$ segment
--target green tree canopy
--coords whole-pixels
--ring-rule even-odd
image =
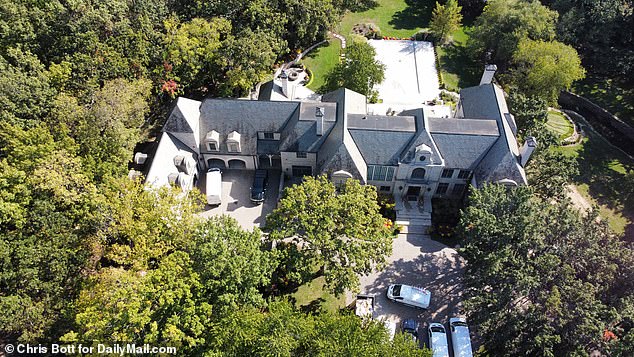
[[[346,58],[336,65],[334,69],[326,76],[326,80],[324,86],[319,90],[322,92],[328,92],[344,87],[362,94],[368,96],[371,102],[378,100],[378,93],[372,88],[377,84],[381,83],[384,78],[385,65],[375,59],[376,52],[373,47],[366,42],[354,42],[346,48]]]
[[[471,31],[468,45],[472,53],[479,58],[490,63],[494,63],[502,70],[506,69],[518,47],[520,40],[527,38],[534,40],[552,40],[555,36],[555,27],[558,16],[557,12],[553,11],[542,5],[536,0],[492,0],[487,2],[484,12],[477,18]]]
[[[555,104],[561,91],[569,89],[574,82],[585,77],[585,73],[578,55],[575,49],[562,43],[555,41],[548,42],[523,39],[519,44],[517,50],[513,55],[513,68],[510,74],[511,80],[520,91],[528,95],[543,98],[551,104]]]
[[[492,185],[473,191],[457,229],[462,238],[462,254],[467,261],[464,302],[471,323],[475,324],[484,341],[483,347],[490,355],[531,355],[550,356],[585,355],[594,349],[609,350],[604,337],[607,330],[618,338],[630,333],[630,328],[618,330],[614,327],[626,325],[631,321],[631,310],[624,309],[634,292],[634,286],[629,280],[633,275],[634,252],[610,232],[605,223],[597,221],[596,211],[583,216],[565,200],[554,203],[549,199],[540,199],[527,187],[511,189],[498,185]]]
[[[333,183],[323,176],[316,178],[306,177],[303,183],[287,188],[276,209],[267,218],[268,240],[277,241],[291,239],[299,248],[299,255],[295,259],[295,270],[308,271],[317,268],[324,274],[328,288],[340,294],[347,289],[356,289],[359,283],[358,274],[368,274],[375,268],[381,268],[391,251],[391,238],[384,219],[379,212],[376,189],[372,186],[361,185],[357,180],[348,179],[338,192]]]
[[[442,43],[446,42],[449,36],[460,28],[462,17],[461,13],[462,7],[458,5],[457,0],[448,0],[444,6],[437,2],[433,11],[431,21],[429,25],[431,33]]]

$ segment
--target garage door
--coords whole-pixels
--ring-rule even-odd
[[[243,160],[233,159],[228,161],[229,168],[234,169],[246,169],[246,164]]]
[[[292,166],[292,175],[295,177],[309,176],[312,175],[312,167],[310,166]]]

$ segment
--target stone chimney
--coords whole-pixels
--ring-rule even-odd
[[[531,137],[527,137],[525,142],[523,146],[521,147],[520,152],[520,164],[522,167],[526,167],[525,166],[534,150],[535,150],[537,146],[537,142],[535,138],[536,137],[529,136]]]
[[[287,72],[283,69],[279,77],[281,81],[281,84],[282,92],[288,99],[292,100],[294,96],[294,85],[289,80]]]
[[[322,107],[317,107],[315,108],[316,126],[316,135],[320,136],[323,135],[324,131],[324,108]]]
[[[497,70],[497,66],[494,64],[488,64],[490,65],[486,65],[480,82],[480,85],[493,83],[492,82],[493,78]]]

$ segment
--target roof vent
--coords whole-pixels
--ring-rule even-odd
[[[138,165],[144,165],[145,162],[148,156],[147,154],[139,152],[136,152],[134,156],[134,163]]]

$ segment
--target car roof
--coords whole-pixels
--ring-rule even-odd
[[[402,285],[401,289],[400,296],[417,303],[424,305],[429,305],[430,301],[431,293],[427,290],[420,288],[407,285]]]
[[[418,328],[418,324],[416,320],[411,318],[408,318],[402,322],[402,327],[405,329],[411,329],[415,330]]]

